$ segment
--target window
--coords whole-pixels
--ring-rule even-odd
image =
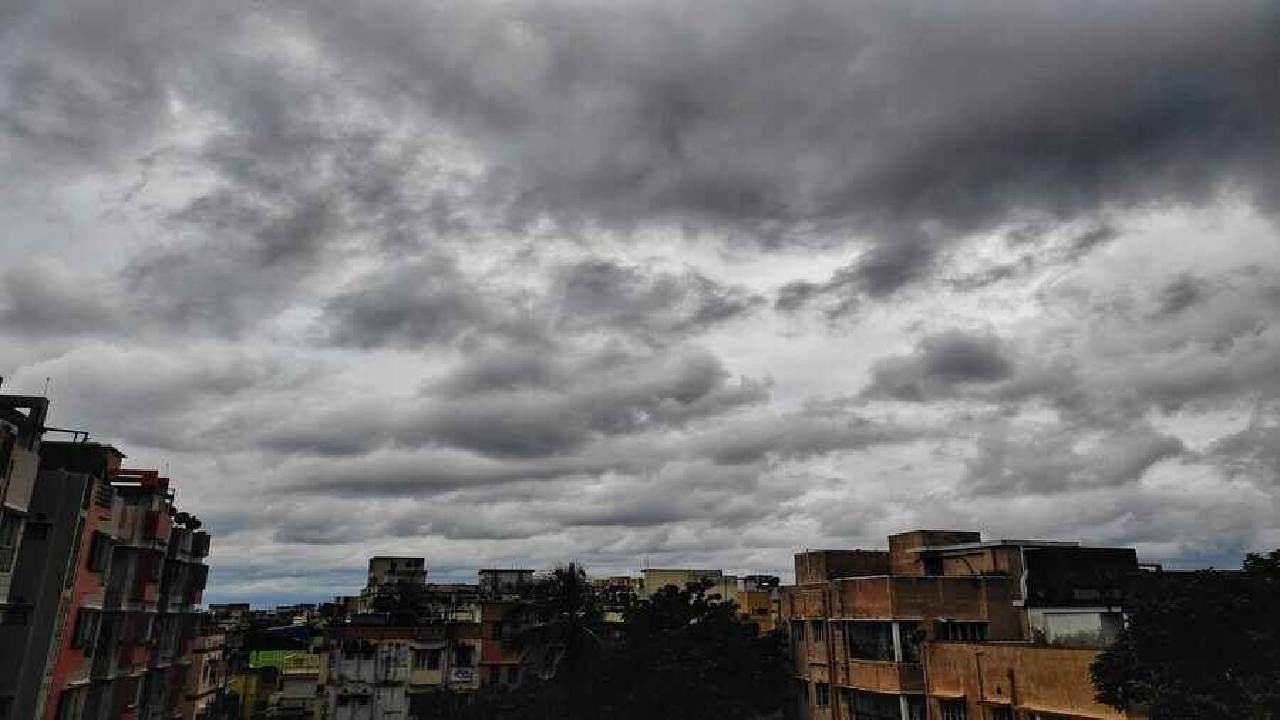
[[[428,649],[426,652],[426,664],[425,666],[427,670],[439,670],[441,665],[442,650],[437,649]]]
[[[470,667],[474,665],[473,647],[469,645],[456,645],[454,651],[454,660],[453,665],[457,667]]]
[[[860,720],[901,720],[901,706],[899,696],[895,694],[879,693],[853,690],[850,706],[853,710],[852,716]]]
[[[815,683],[815,705],[819,707],[824,707],[830,705],[830,686],[826,683]]]
[[[1014,720],[1014,715],[1012,709],[1007,706],[993,706],[988,709],[988,714],[987,716],[989,720]]]
[[[101,573],[105,571],[110,563],[113,547],[111,539],[108,535],[100,532],[93,532],[88,560],[88,569],[96,573]]]
[[[890,661],[895,660],[892,631],[892,623],[859,621],[845,624],[845,635],[847,651],[850,657],[867,660]]]
[[[412,669],[417,670],[426,669],[429,650],[421,649],[414,649],[412,652]]]
[[[805,622],[801,620],[795,620],[791,622],[792,636],[795,641],[800,642],[805,640]]]
[[[79,720],[83,713],[86,694],[86,688],[66,689],[59,695],[57,715],[58,720]]]
[[[924,633],[916,622],[906,621],[898,623],[903,662],[920,662],[920,651]]]
[[[825,640],[825,629],[826,631],[825,621],[817,620],[812,621],[813,638],[815,642],[821,642]]]
[[[24,540],[44,541],[48,539],[50,532],[51,523],[47,522],[33,521],[27,521],[24,531]]]
[[[70,647],[83,649],[86,655],[92,655],[94,643],[97,637],[102,613],[96,610],[82,608],[78,611]]]
[[[20,531],[23,523],[22,518],[16,514],[0,512],[0,572],[6,572],[11,571],[14,563]]]
[[[943,558],[935,555],[927,556],[923,559],[924,570],[924,574],[928,576],[940,576],[944,574],[944,567]]]
[[[987,637],[987,624],[983,622],[972,622],[938,621],[935,628],[935,636],[937,640],[948,641],[985,641]]]
[[[944,700],[940,702],[940,720],[967,720],[967,706],[963,700]]]

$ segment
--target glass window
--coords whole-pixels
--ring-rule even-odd
[[[891,661],[895,660],[892,632],[892,622],[848,622],[845,626],[846,646],[850,657],[868,660]]]
[[[22,518],[14,514],[0,511],[0,572],[6,572],[11,571],[14,563],[19,535],[22,524]]]
[[[967,708],[966,703],[962,700],[944,700],[940,702],[940,716],[941,720],[967,720]]]
[[[830,704],[830,688],[828,683],[817,683],[815,686],[815,704],[820,707],[824,707]]]
[[[853,716],[860,720],[901,720],[901,706],[897,695],[860,691],[853,691],[853,699],[852,706],[854,710]]]
[[[944,641],[987,641],[987,623],[979,622],[937,621],[935,629],[936,639]]]
[[[94,532],[92,537],[88,562],[88,569],[96,573],[102,573],[108,568],[114,546],[109,536],[100,532]]]
[[[76,623],[70,647],[84,649],[86,655],[92,655],[94,642],[97,638],[101,615],[99,611],[81,608],[77,613]]]

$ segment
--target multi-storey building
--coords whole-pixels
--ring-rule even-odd
[[[13,718],[127,720],[174,717],[182,704],[194,615],[205,580],[203,558],[208,552],[208,534],[198,531],[199,521],[175,510],[167,481],[152,471],[130,471],[119,468],[124,455],[112,446],[84,441],[33,443],[18,435],[10,449],[10,468],[19,468],[24,479],[36,467],[22,533],[23,541],[8,577],[7,605],[0,633],[0,705]],[[27,431],[41,430],[46,404],[26,402],[35,408],[25,416],[34,424]],[[7,416],[6,425],[13,428],[15,418]]]
[[[690,586],[703,585],[707,597],[714,597],[727,602],[736,602],[739,588],[739,580],[736,576],[726,575],[720,569],[693,569],[647,568],[642,571],[642,576],[639,586],[639,597],[647,598],[666,587],[673,587],[683,590]]]
[[[199,631],[192,644],[191,658],[186,675],[183,700],[180,711],[182,720],[213,720],[221,717],[222,707],[225,697],[227,671],[224,653],[225,649],[225,632],[205,615]]]
[[[1081,547],[1075,543],[1005,540],[984,543],[977,532],[919,531],[890,536],[888,552],[854,550],[810,551],[796,555],[796,585],[782,589],[781,613],[792,644],[802,717],[826,720],[848,719],[896,720],[1051,717],[1110,717],[1093,704],[1087,673],[1074,672],[1089,662],[1092,651],[1067,648],[1107,643],[1119,627],[1125,579],[1138,568],[1132,549]],[[966,666],[960,657],[985,657],[1002,681],[981,683],[982,692],[976,692],[968,669],[984,667],[979,661]],[[1057,662],[1065,663],[1054,684],[1044,684],[1039,675]],[[1035,677],[1036,691],[1027,685]]]
[[[106,478],[107,482],[96,484],[92,499],[93,511],[81,528],[82,548],[69,581],[71,591],[54,662],[48,676],[48,700],[44,715],[47,720],[74,718],[158,720],[171,717],[183,705],[186,676],[198,623],[196,611],[207,577],[208,534],[199,530],[199,521],[175,509],[168,479],[151,470],[128,470],[119,468],[120,454],[112,448],[85,443],[67,443],[48,455],[48,464],[64,471]]]
[[[478,663],[482,650],[480,623],[455,620],[429,620],[413,625],[392,625],[379,618],[357,616],[348,624],[330,626],[328,630],[328,717],[332,720],[386,720],[433,716],[431,708],[438,707],[445,693],[470,693],[479,687]]]
[[[0,613],[7,609],[14,568],[23,536],[23,527],[27,518],[38,472],[40,443],[45,429],[48,401],[42,397],[0,395]]]
[[[426,584],[427,570],[424,557],[376,556],[369,559],[367,581],[366,586],[361,589],[358,606],[359,612],[365,613],[374,612],[374,600],[380,595],[395,591],[400,586],[419,587]]]
[[[478,585],[481,595],[488,598],[518,597],[527,592],[534,584],[534,571],[530,569],[510,569],[491,568],[478,570]]]

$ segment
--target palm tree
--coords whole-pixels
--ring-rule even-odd
[[[524,667],[535,674],[534,682],[549,682],[554,689],[551,716],[574,719],[588,717],[592,691],[593,668],[598,662],[605,648],[601,635],[602,616],[592,588],[582,567],[574,562],[557,567],[539,582],[533,593],[532,616],[533,622],[516,637],[525,658]]]

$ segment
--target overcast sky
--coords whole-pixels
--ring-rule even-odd
[[[0,370],[8,392],[40,392],[51,377],[52,422],[119,445],[134,466],[169,467],[182,507],[202,517],[214,535],[209,601],[315,599],[356,590],[369,554],[424,554],[435,577],[470,578],[478,566],[544,567],[574,558],[598,574],[684,564],[789,575],[792,553],[807,547],[883,547],[885,534],[923,527],[1137,546],[1144,561],[1235,566],[1244,551],[1280,547],[1280,13],[1274,0],[855,2],[848,0],[427,1],[11,0],[0,5]]]

